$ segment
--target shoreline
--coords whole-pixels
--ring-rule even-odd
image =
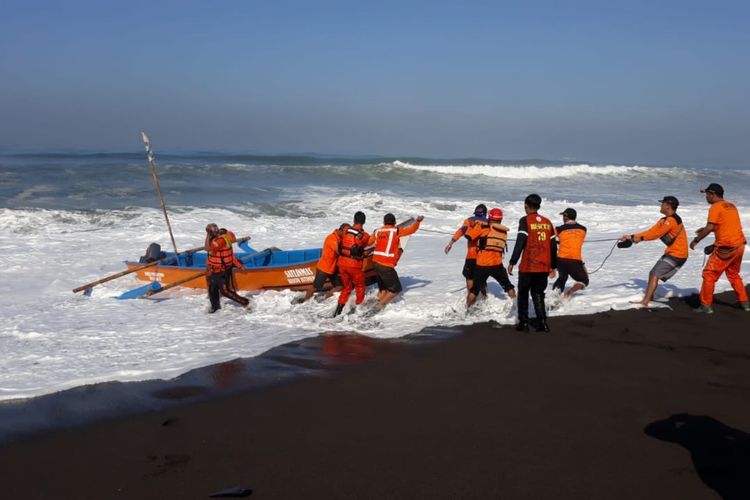
[[[750,496],[750,484],[746,472],[750,457],[750,355],[749,315],[733,306],[732,292],[717,296],[716,315],[693,315],[688,304],[692,298],[670,300],[670,309],[613,311],[591,315],[551,317],[552,334],[520,334],[509,327],[493,328],[486,324],[442,329],[408,341],[371,341],[367,345],[343,344],[338,365],[321,367],[322,336],[317,338],[316,356],[307,338],[263,359],[272,365],[285,356],[315,376],[292,377],[281,383],[218,392],[202,400],[198,380],[208,380],[209,373],[191,373],[161,395],[172,403],[139,415],[127,415],[12,440],[0,448],[0,462],[5,490],[13,498],[75,497],[80,498],[193,498],[242,484],[264,498],[446,498],[450,497],[559,498],[705,498],[728,491]],[[734,432],[729,464],[709,452],[727,444],[710,441],[715,429]],[[116,393],[113,383],[80,388],[68,395],[76,405],[93,392]],[[677,429],[690,430],[697,444],[668,435]],[[36,481],[24,479],[32,469]],[[706,439],[713,447],[699,446]]]

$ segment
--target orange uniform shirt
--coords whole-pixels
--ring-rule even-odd
[[[558,258],[577,260],[582,260],[582,246],[586,236],[587,228],[575,222],[572,222],[561,225],[556,228],[558,240]]]
[[[741,223],[739,214],[735,205],[728,201],[722,200],[711,204],[708,215],[708,222],[712,224],[716,225],[715,234],[715,244],[720,247],[734,247],[745,244],[746,240]]]
[[[475,244],[477,249],[476,256],[476,266],[491,267],[502,265],[503,261],[503,253],[495,250],[489,250],[479,249],[478,240],[490,234],[490,224],[494,224],[504,230],[507,236],[508,228],[497,222],[477,222],[466,231],[466,235]]]
[[[340,240],[339,232],[337,229],[327,236],[324,242],[320,259],[317,264],[317,268],[322,272],[329,274],[335,273],[338,259],[338,247]]]
[[[478,223],[486,222],[486,219],[475,216],[465,219],[462,225],[454,234],[452,238],[454,242],[459,240],[462,237],[467,236],[467,232]],[[467,239],[467,250],[466,259],[472,260],[477,258],[478,249],[477,248],[477,240]]]
[[[420,221],[415,221],[415,223],[405,228],[402,228],[391,225],[385,225],[378,229],[370,236],[369,245],[375,244],[372,260],[381,265],[389,267],[395,267],[401,255],[400,242],[400,237],[410,235],[417,231],[420,225]]]
[[[665,254],[680,259],[687,259],[689,254],[688,249],[689,249],[687,237],[687,232],[681,222],[677,220],[672,216],[661,218],[654,226],[652,226],[649,230],[633,235],[647,241],[661,238],[666,235],[673,239],[676,238],[672,244],[666,248]]]

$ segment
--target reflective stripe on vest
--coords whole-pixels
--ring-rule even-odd
[[[363,232],[351,227],[346,230],[346,231],[339,244],[339,254],[356,260],[363,260],[364,256],[364,246],[361,241]]]
[[[396,256],[395,252],[391,249],[394,239],[397,234],[398,228],[382,228],[375,231],[376,239],[376,248],[373,254],[378,256],[389,257],[394,257]],[[379,233],[389,232],[387,243],[384,250],[379,250],[381,240],[379,234]]]

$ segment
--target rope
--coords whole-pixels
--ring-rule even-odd
[[[604,259],[597,269],[593,271],[588,273],[589,275],[593,274],[602,269],[602,268],[608,259],[612,254],[617,245],[617,241],[612,247],[609,253]],[[611,241],[613,240],[609,240],[607,241]]]
[[[427,229],[428,228],[420,228],[420,231],[429,232],[438,234],[453,235],[454,233],[444,231]]]

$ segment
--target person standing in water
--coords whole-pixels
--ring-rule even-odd
[[[557,265],[558,279],[553,283],[552,290],[559,289],[565,298],[569,298],[576,292],[585,288],[589,283],[588,273],[582,258],[582,248],[587,232],[587,228],[576,222],[577,214],[576,210],[572,208],[567,208],[559,214],[563,216],[563,225],[556,227],[558,244]],[[563,291],[569,275],[576,283],[567,291]]]
[[[484,204],[480,204],[475,207],[474,215],[464,220],[463,224],[455,233],[448,244],[445,248],[446,255],[450,252],[454,243],[462,237],[467,237],[467,252],[462,273],[466,281],[467,290],[469,291],[473,288],[474,270],[476,266],[478,249],[477,248],[477,240],[473,240],[467,236],[467,232],[478,223],[486,223],[487,208]]]
[[[660,280],[665,282],[673,276],[684,264],[688,257],[688,248],[686,232],[681,218],[676,212],[679,202],[674,196],[665,196],[661,201],[660,211],[664,216],[649,230],[634,234],[621,236],[620,241],[631,241],[635,243],[652,240],[659,239],[666,245],[665,252],[650,271],[649,278],[646,291],[642,300],[637,303],[647,307],[651,301]]]
[[[343,223],[339,228],[335,230],[327,236],[322,247],[321,256],[316,265],[316,271],[314,282],[305,290],[305,296],[298,300],[299,303],[305,302],[311,298],[315,292],[323,292],[326,282],[330,282],[332,287],[326,294],[325,298],[331,297],[334,293],[342,289],[342,285],[337,270],[339,246],[341,242],[343,233],[351,226],[347,223]]]
[[[740,307],[745,311],[750,312],[750,304],[745,286],[740,275],[740,270],[747,241],[744,234],[738,210],[734,204],[723,199],[724,191],[722,186],[712,182],[707,188],[701,190],[710,206],[706,226],[696,231],[696,236],[689,245],[692,250],[697,244],[712,232],[715,234],[714,248],[704,268],[702,275],[703,279],[700,294],[700,307],[695,311],[709,314],[714,312],[712,306],[715,283],[724,272],[736,294]]]
[[[515,330],[522,331],[528,331],[528,300],[530,292],[536,315],[537,321],[536,332],[550,332],[547,322],[546,308],[544,300],[549,278],[555,278],[557,251],[554,228],[550,220],[538,213],[542,200],[538,194],[529,194],[524,201],[524,208],[527,215],[519,220],[517,239],[507,272],[512,275],[514,267],[520,258],[517,299],[518,322]]]
[[[340,293],[337,306],[333,316],[338,316],[343,310],[354,288],[356,295],[355,305],[359,305],[364,301],[366,286],[366,280],[363,268],[363,263],[365,256],[365,252],[370,236],[363,230],[366,219],[364,212],[359,211],[354,214],[353,225],[349,227],[343,232],[339,246],[339,256],[338,260],[339,274],[343,284],[343,288]]]
[[[490,276],[496,280],[511,299],[516,296],[514,286],[510,281],[506,270],[503,265],[503,255],[506,250],[507,236],[509,228],[502,224],[503,216],[502,209],[494,208],[488,212],[488,222],[478,222],[466,232],[466,236],[476,244],[477,251],[476,264],[473,277],[473,285],[467,296],[467,308],[474,304],[480,291],[486,289],[487,280]]]
[[[376,273],[379,290],[378,297],[379,305],[382,309],[403,290],[400,280],[395,268],[403,252],[400,246],[400,238],[412,234],[417,231],[424,217],[420,215],[413,224],[405,228],[397,227],[395,216],[389,213],[384,216],[384,225],[375,231],[369,239],[369,245],[374,245],[374,250],[372,255],[373,267]]]
[[[206,265],[208,292],[210,303],[209,313],[213,313],[221,308],[220,294],[247,308],[250,300],[237,294],[234,290],[232,283],[232,273],[234,267],[244,268],[243,264],[234,256],[232,245],[237,239],[231,231],[221,230],[216,224],[212,223],[206,226],[206,237],[204,243],[204,247],[207,253]]]

